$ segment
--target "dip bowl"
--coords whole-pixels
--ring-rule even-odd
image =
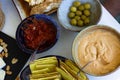
[[[24,19],[19,25],[16,32],[16,40],[18,45],[21,50],[27,53],[28,53],[32,54],[36,49],[38,54],[39,53],[40,53],[49,49],[55,44],[59,37],[59,26],[55,21],[54,19],[53,19],[49,16],[42,14],[34,14],[36,15],[32,15]]]
[[[62,3],[61,3],[59,8],[58,9],[57,13],[58,19],[61,25],[66,29],[72,31],[80,31],[85,28],[91,25],[96,25],[99,21],[101,17],[102,11],[101,5],[99,1],[97,0],[63,0]],[[70,9],[73,4],[74,1],[78,1],[82,4],[79,5],[85,5],[83,4],[88,3],[91,5],[90,12],[90,16],[87,16],[88,19],[89,17],[89,22],[90,20],[89,24],[84,24],[83,22],[83,26],[78,26],[78,24],[76,25],[71,25],[70,20],[70,19],[68,16],[69,12],[70,14]],[[86,19],[82,16],[86,16],[85,15],[83,12],[87,9],[84,8],[83,10],[80,10],[82,13],[82,15],[81,15],[79,20],[82,20],[84,23]],[[75,13],[75,15],[76,17],[77,16],[76,12],[77,13],[78,10],[79,12],[79,7],[78,5],[77,10]],[[71,18],[72,19],[77,19],[75,17],[73,17],[75,18]],[[78,22],[78,17],[77,20]]]
[[[73,42],[72,51],[73,58],[76,63],[79,67],[80,68],[81,68],[88,63],[89,63],[84,69],[81,69],[85,72],[91,75],[98,76],[103,76],[111,73],[116,70],[117,70],[118,66],[119,68],[120,62],[120,51],[119,53],[120,47],[120,36],[119,32],[118,32],[111,27],[110,27],[106,25],[92,25],[94,26],[89,26],[89,27],[81,31],[76,37]],[[88,62],[92,62],[90,63]]]

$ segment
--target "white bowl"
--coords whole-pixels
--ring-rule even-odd
[[[69,22],[68,14],[70,6],[71,6],[74,1],[80,1],[82,3],[88,2],[92,5],[91,9],[90,24],[88,26],[97,24],[99,22],[101,15],[102,12],[100,3],[96,0],[63,0],[59,8],[58,9],[58,14],[57,12],[58,19],[61,25],[66,29],[73,31],[79,31],[87,27],[87,26],[80,27],[74,26],[72,26]]]
[[[74,40],[72,48],[72,53],[74,60],[79,67],[80,68],[81,68],[85,65],[90,62],[91,63],[86,66],[83,70],[85,72],[91,75],[100,76],[106,75],[114,71],[119,67],[120,63],[120,54],[119,56],[120,52],[119,53],[120,45],[120,33],[108,26],[104,25],[92,25],[94,26],[89,26],[89,27],[83,30],[78,34]],[[99,29],[99,36],[92,32],[98,32]],[[109,35],[108,37],[108,33],[109,31]],[[95,65],[91,64],[94,63]],[[87,36],[90,35],[89,37]],[[94,62],[91,62],[91,60],[92,61]],[[107,31],[107,35],[106,33]],[[114,38],[113,36],[114,34]],[[109,43],[108,41],[109,39]],[[111,40],[112,39],[114,40]],[[116,42],[118,43],[115,43]],[[102,65],[104,66],[101,66]]]

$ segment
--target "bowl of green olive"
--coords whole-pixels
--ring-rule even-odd
[[[57,16],[60,23],[64,28],[72,31],[79,31],[91,25],[93,25],[97,24],[100,20],[102,12],[102,8],[100,2],[97,0],[63,0],[58,9]]]

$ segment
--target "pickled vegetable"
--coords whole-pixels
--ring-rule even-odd
[[[80,11],[76,11],[76,15],[78,16],[81,16],[82,14],[82,12]]]
[[[80,20],[80,16],[75,16],[74,19],[79,20]]]
[[[72,12],[76,12],[77,10],[77,8],[73,6],[70,8],[71,13]]]
[[[82,15],[81,18],[82,20],[86,20],[84,19],[88,18],[84,15]]]
[[[76,26],[77,24],[77,20],[75,19],[71,19],[70,23],[72,23],[70,24]]]
[[[68,18],[71,19],[69,21],[71,25],[75,26],[80,27],[87,25],[91,24],[90,23],[90,17],[91,13],[90,8],[91,10],[91,4],[89,2],[83,3],[82,3],[79,1],[74,1],[70,7],[70,10],[68,14]],[[88,17],[89,17],[89,18],[88,19]]]
[[[89,24],[90,23],[90,19],[88,18],[87,18],[84,20],[84,24]]]
[[[81,3],[78,1],[74,1],[73,4],[73,6],[77,7],[80,6]]]
[[[60,67],[62,70],[67,73],[67,75],[69,75],[71,78],[74,77],[73,79],[75,79],[75,80],[88,80],[86,75],[78,67],[74,62],[68,59],[65,60],[65,62],[62,61],[60,60]],[[80,73],[79,72],[80,72]],[[79,74],[78,73],[79,73]]]
[[[63,79],[66,80],[76,80],[74,78],[70,76],[61,69],[62,68],[56,67],[56,71],[60,73],[61,74]]]
[[[71,18],[75,17],[75,13],[71,12],[68,14],[69,19],[70,18]]]
[[[47,58],[43,58],[35,60],[34,61],[30,63],[30,68],[31,74],[29,74],[29,79],[32,80],[88,80],[86,74],[81,71],[80,70],[76,64],[72,61],[68,59],[63,60],[65,61],[60,60],[55,57],[45,57]],[[79,70],[80,72],[78,75]]]
[[[72,61],[68,59],[66,61],[65,59],[65,64],[69,66],[70,68],[78,73],[80,71],[76,64]]]
[[[84,15],[89,16],[90,16],[90,11],[88,10],[84,10]]]
[[[91,4],[89,3],[85,3],[84,6],[85,9],[90,9],[91,8]]]
[[[85,5],[81,5],[77,8],[81,11],[83,11],[85,9],[84,6]]]
[[[84,24],[82,20],[79,20],[78,22],[78,26],[82,27]]]

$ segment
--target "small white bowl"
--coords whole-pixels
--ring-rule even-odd
[[[97,24],[99,22],[101,15],[102,12],[100,3],[96,0],[63,0],[59,8],[58,9],[58,14],[57,12],[58,19],[61,25],[66,29],[73,31],[79,31],[87,27],[87,26],[80,27],[74,26],[72,26],[69,22],[68,14],[70,6],[71,6],[74,1],[81,1],[79,2],[84,3],[89,2],[91,5],[91,9],[90,24],[88,26]]]

